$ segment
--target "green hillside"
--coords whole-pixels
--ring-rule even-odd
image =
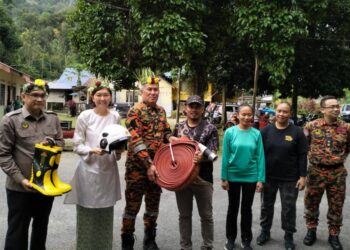
[[[19,13],[23,12],[24,11],[26,12],[40,14],[45,12],[50,13],[54,13],[63,12],[70,8],[70,7],[74,5],[75,1],[76,0],[12,0],[10,1],[6,1],[8,2],[8,6],[11,7],[11,12],[12,16],[16,17],[20,15]]]
[[[12,20],[13,21],[9,30],[13,34],[17,37],[20,42],[15,52],[3,58],[0,57],[0,60],[18,69],[31,75],[35,78],[43,78],[49,80],[57,79],[66,67],[77,62],[76,54],[71,48],[69,40],[69,33],[71,28],[66,21],[68,14],[74,6],[75,0],[8,0],[3,2],[5,9]]]

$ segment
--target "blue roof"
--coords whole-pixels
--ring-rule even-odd
[[[76,69],[70,68],[66,68],[58,80],[53,81],[48,83],[51,90],[52,89],[62,89],[66,90],[68,89],[72,89],[73,86],[77,86],[78,75],[78,71]],[[81,85],[85,85],[88,81],[89,79],[94,78],[95,78],[95,75],[85,70],[84,70],[80,72]]]
[[[270,113],[269,114],[274,116],[275,114],[275,110],[272,109],[268,107],[264,107],[261,111],[262,114],[266,113]]]

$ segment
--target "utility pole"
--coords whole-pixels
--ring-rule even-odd
[[[180,122],[179,121],[180,113],[180,97],[181,87],[181,83],[180,79],[182,67],[180,68],[179,69],[177,82],[178,84],[177,98],[176,105],[177,109],[176,116],[176,123]]]
[[[253,110],[253,114],[255,118],[255,111],[256,99],[258,83],[259,67],[259,58],[257,54],[255,54],[255,65],[254,80],[253,97],[253,104],[252,106]]]

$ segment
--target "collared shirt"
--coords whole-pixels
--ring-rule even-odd
[[[219,148],[219,138],[217,128],[212,124],[205,120],[202,120],[200,124],[195,127],[189,127],[187,120],[178,123],[175,127],[173,134],[174,136],[179,137],[186,136],[206,146],[211,151],[217,152]],[[213,183],[213,162],[204,157],[200,162],[200,167],[199,176],[203,179],[209,182]]]
[[[212,151],[213,151],[217,152],[219,147],[219,138],[216,126],[215,126],[207,121],[206,120],[202,120],[200,124],[198,126],[194,127],[190,127],[187,122],[187,120],[185,121],[179,122],[175,127],[173,134],[173,135],[177,137],[186,136],[199,142],[206,146],[206,147]]]
[[[40,117],[36,118],[31,115],[25,107],[22,108],[5,115],[1,121],[0,126],[0,166],[7,175],[7,180],[6,187],[11,190],[18,191],[25,191],[21,184],[22,179],[30,179],[32,170],[32,165],[35,147],[35,144],[44,141],[46,136],[55,139],[57,146],[63,147],[64,143],[62,131],[59,120],[56,114],[52,112],[44,111]]]
[[[125,124],[131,135],[128,145],[128,152],[126,165],[132,164],[134,166],[138,166],[141,168],[148,168],[150,165],[157,149],[165,142],[171,134],[170,126],[166,118],[166,114],[165,109],[157,105],[155,106],[149,106],[144,103],[137,103],[129,110]],[[140,159],[143,164],[143,167],[140,163]]]
[[[321,118],[314,121],[310,122],[305,125],[304,129],[308,133],[307,136],[310,142],[310,148],[308,153],[308,157],[311,164],[335,165],[344,162],[349,152],[350,146],[350,124],[345,123],[344,121],[338,120],[334,123],[330,125],[326,123],[325,118]]]

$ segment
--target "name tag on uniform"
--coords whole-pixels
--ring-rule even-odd
[[[293,137],[289,135],[286,135],[285,137],[285,141],[293,141]]]

